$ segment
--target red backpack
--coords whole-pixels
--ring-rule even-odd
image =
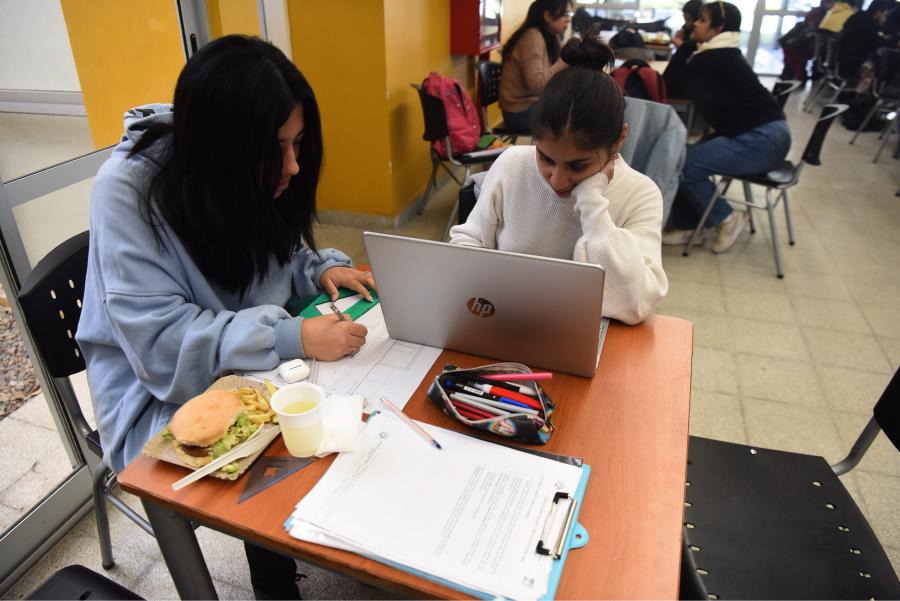
[[[422,86],[429,95],[441,99],[445,109],[452,153],[456,156],[475,150],[481,137],[481,126],[479,117],[476,107],[466,91],[459,82],[451,78],[442,76],[435,72],[431,72],[429,76],[423,82]],[[443,158],[447,157],[444,140],[433,141],[434,150]]]
[[[665,82],[661,75],[641,59],[630,59],[612,72],[612,77],[626,96],[664,103],[667,102]]]

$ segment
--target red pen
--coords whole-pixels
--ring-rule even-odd
[[[494,418],[495,416],[465,404],[458,401],[453,401],[452,404],[458,412],[468,418],[477,420]]]
[[[480,378],[497,381],[511,381],[547,380],[552,379],[553,375],[551,372],[534,372],[532,373],[517,373],[497,374],[481,375]]]
[[[511,399],[527,405],[530,407],[540,410],[542,409],[540,402],[533,398],[512,390],[489,384],[476,383],[472,382],[472,387],[487,393]]]

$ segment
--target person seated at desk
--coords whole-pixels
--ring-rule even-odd
[[[880,30],[885,24],[889,13],[898,7],[896,0],[872,0],[866,10],[855,13],[847,19],[838,37],[838,49],[837,58],[839,75],[852,79],[856,78],[865,60],[875,58],[875,51],[886,44],[887,40],[881,35]]]
[[[739,48],[741,15],[737,6],[720,0],[705,5],[692,33],[692,39],[698,43],[697,49],[682,63],[671,62],[664,75],[670,96],[692,100],[715,131],[715,137],[688,146],[679,193],[675,200],[670,221],[673,229],[663,234],[663,245],[685,245],[712,198],[715,186],[710,177],[717,174],[735,175],[764,173],[778,166],[784,159],[790,148],[791,139],[785,115],[770,92],[763,87]],[[746,212],[735,212],[723,198],[717,198],[706,222],[707,227],[717,227],[712,250],[720,254],[731,248],[749,221]]]
[[[534,146],[512,146],[493,163],[482,185],[480,197],[465,223],[451,228],[451,243],[600,264],[606,271],[603,314],[630,324],[638,323],[650,315],[669,287],[661,262],[660,236],[662,213],[662,195],[653,180],[629,167],[617,153],[626,138],[628,127],[624,122],[624,97],[612,78],[602,71],[614,62],[613,52],[594,34],[587,34],[583,40],[571,39],[562,50],[563,60],[571,66],[552,77],[536,106],[533,130]]]
[[[174,105],[146,105],[125,114],[125,136],[98,173],[92,192],[89,260],[82,312],[76,337],[84,358],[105,461],[118,473],[140,453],[146,441],[163,428],[181,405],[230,371],[272,369],[284,360],[305,356],[331,361],[356,351],[365,343],[366,328],[333,315],[304,319],[291,316],[283,307],[292,297],[318,294],[323,288],[336,298],[338,286],[353,289],[370,298],[371,274],[353,269],[349,258],[335,249],[317,249],[311,228],[316,214],[315,197],[323,151],[319,112],[313,90],[291,61],[275,46],[254,38],[230,34],[204,45],[185,65],[175,86]],[[246,543],[253,589],[265,598],[299,598],[294,560]]]
[[[842,29],[845,23],[850,17],[858,6],[858,0],[854,0],[850,2],[835,2],[826,13],[819,25],[819,30],[832,33],[839,33]]]
[[[560,58],[560,38],[569,26],[572,7],[572,0],[535,0],[529,7],[525,21],[510,37],[502,49],[502,67],[499,94],[499,104],[502,111],[505,126],[512,129],[529,130],[532,124],[534,108],[545,85],[555,73],[567,66]]]

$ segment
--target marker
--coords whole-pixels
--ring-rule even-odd
[[[530,397],[508,389],[489,384],[474,383],[473,386],[477,389],[490,394],[503,397],[526,404],[536,409],[541,407],[538,401]]]
[[[541,380],[547,380],[552,379],[553,375],[551,372],[534,372],[532,373],[519,373],[497,374],[482,375],[481,377],[484,379],[499,381],[518,381]]]
[[[532,404],[526,403],[511,398],[498,396],[460,383],[445,379],[444,384],[445,388],[458,392],[467,393],[476,397],[483,398],[494,401],[499,401],[521,407],[536,409],[541,409],[534,406],[535,401],[531,401]]]
[[[539,398],[537,392],[532,388],[522,385],[505,382],[500,382],[498,385],[509,391],[517,392],[520,394],[529,396],[536,400]],[[448,374],[448,376],[458,376],[463,379],[472,382],[478,383],[484,385],[494,385],[494,381],[485,379],[483,378],[467,372],[460,372],[455,374]]]
[[[451,399],[455,395],[465,400],[470,400],[502,410],[514,413],[525,413],[531,415],[539,415],[538,411],[525,406],[522,404],[508,399],[496,401],[481,397],[477,397],[459,392],[455,392],[451,394]]]

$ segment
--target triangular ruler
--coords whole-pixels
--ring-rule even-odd
[[[244,489],[238,501],[239,504],[297,471],[314,461],[316,457],[303,458],[267,456],[257,458],[250,471]]]

